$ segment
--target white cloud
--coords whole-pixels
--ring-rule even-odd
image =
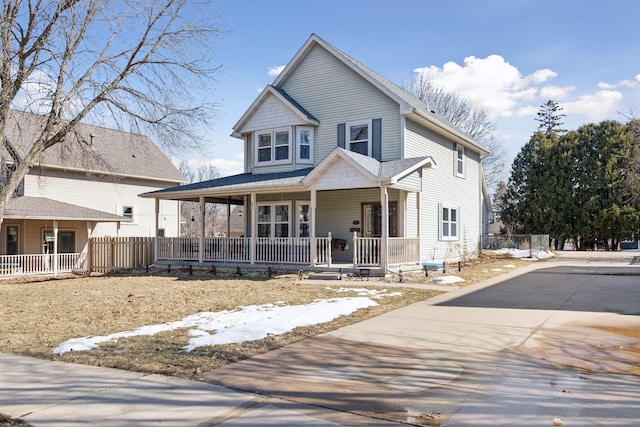
[[[485,58],[479,58],[472,56],[465,58],[463,65],[452,62],[445,63],[441,68],[434,66],[415,69],[415,73],[423,73],[432,78],[434,82],[447,90],[467,96],[474,104],[483,109],[493,118],[501,116],[509,117],[515,114],[523,101],[530,101],[540,97],[542,89],[548,93],[565,94],[572,89],[546,85],[543,89],[538,86],[557,76],[557,73],[549,69],[541,69],[525,76],[514,66],[510,64],[500,55],[491,55]]]
[[[562,104],[567,115],[584,115],[588,120],[595,121],[599,121],[604,120],[611,116],[619,107],[619,103],[623,97],[621,92],[613,90],[601,90],[593,94],[584,95],[575,101]]]
[[[279,66],[273,66],[268,68],[268,75],[273,77],[277,76],[284,70],[285,66],[286,65],[281,65]]]
[[[563,87],[551,85],[548,85],[541,88],[539,92],[541,98],[545,100],[551,99],[555,101],[567,98],[570,92],[576,88],[574,87]]]
[[[186,160],[188,167],[193,173],[197,175],[197,171],[202,167],[214,166],[219,171],[222,176],[227,176],[239,174],[244,172],[244,158],[242,153],[236,153],[230,158],[215,158],[210,160],[192,159],[179,159],[175,157],[171,159],[174,165],[178,167],[182,160]]]

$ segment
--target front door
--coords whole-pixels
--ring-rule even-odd
[[[380,202],[364,202],[362,206],[361,222],[362,226],[362,237],[381,237],[382,209]],[[397,202],[392,200],[389,204],[389,237],[397,237]]]

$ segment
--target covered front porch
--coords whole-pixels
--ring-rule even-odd
[[[431,166],[430,158],[405,159],[401,161],[382,163],[371,158],[337,148],[315,168],[276,173],[252,174],[248,173],[147,193],[142,197],[155,197],[157,207],[161,198],[199,203],[197,222],[200,227],[198,236],[171,238],[159,237],[156,241],[156,261],[163,263],[222,263],[230,265],[269,266],[291,266],[300,269],[361,269],[378,270],[382,274],[395,267],[420,266],[419,214],[422,168]],[[221,236],[213,237],[205,235],[205,212],[208,203],[226,204],[228,216],[233,205],[242,205],[244,213],[244,234],[240,237]]]
[[[86,272],[89,268],[88,264],[90,255],[89,241],[93,231],[98,223],[113,223],[128,222],[129,218],[40,197],[23,196],[12,199],[5,210],[0,229],[0,277],[36,275],[53,275],[77,272]]]

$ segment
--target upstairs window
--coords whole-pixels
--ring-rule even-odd
[[[454,149],[455,147],[455,157],[454,161],[455,175],[459,177],[465,177],[465,148],[459,144],[455,144]]]
[[[313,164],[313,153],[314,135],[313,128],[307,127],[297,127],[297,156],[296,161],[299,163],[308,163]]]
[[[371,120],[348,123],[346,125],[346,147],[351,151],[368,156],[371,154]]]
[[[122,211],[122,216],[126,217],[127,218],[133,219],[133,216],[134,210],[133,206],[123,206]]]
[[[256,160],[255,165],[263,165],[289,163],[291,162],[291,137],[289,129],[276,129],[272,130],[255,132]]]

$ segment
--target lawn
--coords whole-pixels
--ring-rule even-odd
[[[183,351],[190,341],[186,328],[167,331],[151,336],[138,336],[101,344],[98,348],[88,351],[71,351],[58,356],[51,351],[67,339],[104,335],[133,330],[143,326],[174,322],[200,312],[216,312],[254,305],[275,304],[291,306],[309,304],[319,299],[358,297],[357,292],[336,292],[344,285],[339,281],[328,281],[325,286],[299,283],[296,275],[270,279],[262,278],[212,277],[208,275],[171,274],[135,275],[111,275],[38,281],[0,281],[0,352],[31,356],[40,358],[191,378],[199,373],[262,353],[305,338],[363,320],[406,305],[433,297],[438,291],[408,287],[388,288],[402,295],[374,299],[377,304],[337,318],[327,323],[298,327],[290,332],[248,342],[200,347],[190,352]],[[526,263],[518,260],[485,260],[451,273],[464,278],[468,284],[497,275]],[[363,280],[357,287],[381,291],[385,287]],[[407,286],[428,282],[430,278],[414,274]],[[516,266],[503,268],[508,263]]]

